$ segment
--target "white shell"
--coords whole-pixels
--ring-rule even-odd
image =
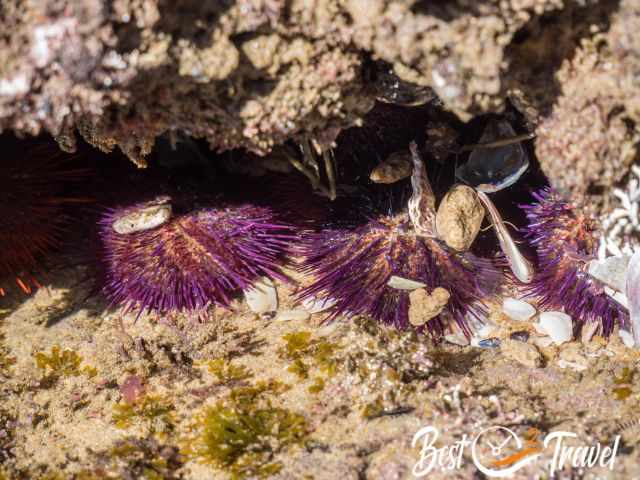
[[[170,218],[172,214],[172,208],[170,204],[163,204],[161,205],[155,205],[143,208],[130,213],[119,218],[113,222],[112,227],[115,232],[119,234],[129,234],[141,231],[153,229],[167,222]]]
[[[309,298],[302,301],[303,307],[311,314],[323,312],[323,311],[327,310],[336,304],[337,302],[336,300],[328,297],[322,298],[312,297],[314,298]]]
[[[453,334],[449,334],[445,335],[444,339],[449,343],[461,346],[467,346],[469,345],[469,341],[463,334],[459,333],[455,333]]]
[[[245,298],[250,309],[256,313],[264,313],[276,311],[278,307],[278,300],[276,288],[271,280],[267,277],[262,277],[251,287],[244,290]]]
[[[629,348],[633,348],[635,346],[635,342],[632,333],[626,330],[620,329],[618,333],[624,345]]]
[[[553,340],[549,337],[547,336],[543,336],[545,337],[533,337],[532,339],[532,343],[537,346],[541,348],[545,348],[552,344]]]
[[[512,298],[506,298],[503,300],[502,311],[510,318],[517,321],[527,321],[535,315],[536,309],[531,305],[525,301]]]
[[[292,310],[286,310],[278,313],[275,319],[277,321],[302,321],[306,320],[310,317],[310,313],[308,311],[300,309],[294,309]]]
[[[387,286],[395,289],[402,290],[415,290],[421,288],[425,288],[427,285],[421,282],[408,279],[394,275],[390,277],[389,281],[387,282]]]
[[[637,250],[633,255],[629,263],[626,280],[626,296],[628,300],[629,312],[629,318],[634,339],[636,345],[640,346],[640,250]]]
[[[557,311],[541,312],[539,319],[539,326],[546,334],[550,336],[554,343],[561,344],[571,340],[573,333],[571,317],[565,313]]]
[[[588,272],[591,276],[617,291],[621,292],[625,292],[625,284],[626,274],[630,258],[630,256],[625,256],[621,257],[610,257],[603,260],[593,260],[588,263]]]

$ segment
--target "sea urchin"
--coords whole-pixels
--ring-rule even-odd
[[[159,312],[178,311],[202,311],[211,303],[228,307],[235,292],[248,287],[260,276],[285,279],[279,268],[280,258],[294,236],[291,228],[276,221],[270,209],[249,204],[192,208],[197,199],[192,196],[185,195],[171,199],[172,215],[159,222],[157,217],[148,207],[168,205],[166,197],[161,201],[143,203],[108,211],[100,221],[100,233],[103,244],[103,255],[106,266],[104,291],[114,304],[121,305],[127,310],[134,308]],[[130,233],[117,233],[113,227],[124,218],[142,211],[150,214],[150,228],[129,228]]]
[[[478,258],[467,252],[456,253],[435,237],[435,201],[421,159],[412,143],[413,172],[412,177],[413,194],[406,209],[397,213],[384,213],[370,214],[358,225],[328,228],[306,235],[301,245],[302,271],[313,276],[313,282],[300,292],[299,299],[326,298],[333,300],[329,320],[343,314],[368,315],[384,323],[403,329],[413,325],[437,335],[442,334],[452,318],[466,335],[470,335],[468,322],[471,316],[481,321],[484,312],[483,299],[490,291],[480,286],[493,284],[498,274],[489,261]],[[408,289],[394,287],[393,277],[410,280],[413,288],[423,286],[422,295],[416,295]],[[417,310],[425,313],[420,321],[414,321],[414,300],[429,301]]]
[[[602,285],[587,273],[589,261],[596,258],[597,250],[597,240],[593,234],[593,221],[586,215],[579,211],[552,189],[545,189],[533,194],[536,202],[529,205],[521,205],[525,212],[529,223],[525,229],[525,236],[537,252],[538,266],[533,282],[525,287],[528,293],[539,298],[541,308],[562,309],[572,317],[578,327],[585,322],[600,321],[604,335],[610,335],[615,324],[626,324],[628,315],[625,309],[605,293]]]

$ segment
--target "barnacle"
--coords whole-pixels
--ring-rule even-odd
[[[105,265],[105,292],[114,305],[122,305],[127,309],[151,310],[160,312],[188,310],[199,311],[212,304],[228,307],[235,292],[249,287],[260,276],[285,279],[279,268],[282,255],[294,236],[290,227],[278,222],[270,209],[247,204],[192,207],[199,200],[191,196],[172,198],[173,216],[154,228],[138,230],[127,234],[118,234],[112,226],[122,217],[149,206],[145,203],[109,210],[100,220],[100,233],[103,244],[103,257]]]
[[[597,239],[594,234],[594,224],[592,219],[563,198],[554,190],[547,188],[533,194],[535,202],[528,205],[522,205],[529,223],[525,228],[525,235],[531,245],[536,248],[538,267],[534,279],[530,284],[524,287],[529,294],[539,298],[539,306],[544,309],[562,309],[571,316],[576,326],[580,327],[586,322],[600,322],[604,334],[609,335],[616,324],[626,325],[629,316],[624,308],[605,293],[602,285],[587,274],[587,263],[597,256]]]

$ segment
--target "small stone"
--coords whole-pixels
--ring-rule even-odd
[[[427,285],[421,282],[393,275],[389,280],[386,285],[394,289],[403,290],[414,290],[427,287]]]
[[[310,317],[310,313],[308,311],[300,309],[295,309],[291,310],[287,310],[279,312],[275,318],[276,321],[305,321]]]
[[[504,340],[501,345],[501,352],[507,357],[514,360],[523,365],[532,368],[537,368],[542,366],[542,357],[537,348],[533,345],[510,339]]]
[[[513,332],[511,333],[509,338],[516,341],[523,342],[527,342],[529,338],[529,332],[522,330],[524,331],[519,331]]]
[[[135,211],[117,219],[112,225],[113,230],[119,234],[129,234],[141,231],[153,229],[167,222],[170,218],[172,214],[172,208],[170,204],[165,204],[161,205],[154,205],[139,209]]]
[[[635,342],[632,333],[626,330],[620,329],[618,333],[624,345],[629,348],[633,348],[635,346]]]
[[[311,314],[318,313],[322,312],[329,309],[334,306],[337,302],[336,300],[328,297],[322,298],[313,297],[302,300],[303,307]]]
[[[570,316],[565,313],[557,311],[549,311],[540,314],[539,326],[546,334],[550,336],[554,343],[559,344],[570,341],[573,335],[572,320]]]
[[[517,321],[527,321],[535,315],[536,309],[528,303],[522,300],[511,298],[506,298],[503,300],[502,311],[510,318]]]
[[[501,342],[499,338],[495,337],[491,337],[491,338],[482,339],[477,342],[477,346],[481,348],[496,348],[500,346]]]
[[[278,304],[277,291],[272,281],[267,277],[261,277],[255,284],[244,291],[245,297],[248,305],[252,312],[261,314],[277,310]]]
[[[386,184],[390,184],[395,183],[403,179],[410,177],[412,172],[412,161],[409,152],[404,151],[400,151],[391,154],[388,158],[376,166],[372,171],[370,175],[370,180],[375,183]]]
[[[581,371],[587,369],[589,365],[589,361],[583,353],[581,344],[577,343],[573,343],[562,347],[559,353],[559,360],[565,363],[566,367]]]
[[[412,325],[417,326],[423,325],[430,320],[440,314],[449,301],[450,293],[445,289],[441,287],[436,287],[430,295],[425,289],[412,290],[409,296],[409,321]]]
[[[469,249],[477,236],[485,215],[485,211],[474,189],[465,185],[455,185],[448,192],[442,200],[436,214],[436,230],[439,237],[451,248],[458,251],[465,251]]]
[[[560,368],[567,369],[572,369],[578,371],[583,371],[587,369],[587,366],[572,362],[561,359],[557,361]]]

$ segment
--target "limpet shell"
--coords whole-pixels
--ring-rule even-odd
[[[172,205],[168,204],[153,205],[136,210],[119,218],[113,222],[112,227],[115,232],[119,234],[129,234],[141,231],[153,229],[165,223],[171,218],[172,212]]]

